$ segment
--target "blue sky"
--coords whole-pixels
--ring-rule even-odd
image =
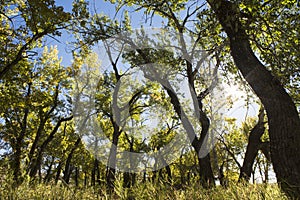
[[[72,59],[71,52],[72,49],[70,45],[68,45],[73,39],[72,35],[71,35],[65,31],[63,31],[61,37],[57,37],[58,42],[48,37],[47,40],[47,45],[57,45],[59,52],[59,56],[63,59],[62,63],[64,66],[68,66],[72,63]],[[89,10],[93,15],[95,12],[99,13],[104,14],[111,18],[121,18],[123,12],[119,12],[117,16],[115,15],[116,11],[115,7],[117,6],[109,2],[101,0],[92,0],[90,1],[89,2]],[[150,25],[146,25],[146,23],[145,16],[139,12],[135,12],[133,8],[130,8],[129,13],[130,14],[133,28],[139,28],[144,25],[146,27]],[[70,12],[72,11],[72,0],[56,0],[56,5],[61,6],[63,6],[65,11]],[[154,17],[152,22],[152,26],[160,26],[162,22],[162,19],[156,16],[157,17]]]

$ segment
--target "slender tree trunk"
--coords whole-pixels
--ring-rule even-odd
[[[202,146],[208,132],[209,126],[209,120],[205,113],[202,110],[202,105],[201,100],[197,102],[193,102],[197,113],[197,111],[201,112],[198,119],[202,126],[202,130],[199,139],[194,130],[193,126],[186,115],[186,113],[182,110],[180,102],[175,92],[172,87],[172,86],[168,80],[162,80],[153,66],[153,69],[150,71],[154,74],[147,72],[144,73],[145,77],[150,80],[154,80],[159,82],[167,92],[171,100],[171,102],[176,113],[180,117],[183,126],[186,131],[192,146],[197,154],[198,159],[198,163],[200,167],[200,176],[201,184],[205,187],[211,187],[215,185],[213,173],[211,166],[209,153],[203,157],[200,154],[200,149],[204,146]],[[187,75],[190,88],[192,95],[196,94],[195,90],[194,81],[194,73],[192,69],[192,64],[186,59],[187,65]],[[140,49],[136,48],[138,52],[142,57],[146,63],[152,63],[144,52]],[[185,46],[185,42],[181,39],[181,44]]]
[[[19,139],[21,138],[17,138],[16,143],[15,151],[13,157],[13,174],[14,180],[17,184],[17,185],[21,183],[21,160],[22,150],[21,143],[22,145],[22,140]]]
[[[203,146],[201,145],[205,145],[204,141],[209,129],[209,120],[205,114],[200,110],[200,120],[202,127],[201,135],[199,140],[196,134],[195,135],[194,129],[192,125],[188,119],[185,113],[181,108],[181,106],[178,98],[174,92],[171,88],[172,88],[170,84],[166,84],[165,88],[168,94],[171,99],[171,102],[177,115],[181,118],[183,126],[185,129],[187,133],[190,140],[191,144],[194,149],[196,153],[198,158],[198,162],[200,169],[200,182],[202,186],[206,187],[210,187],[215,185],[214,178],[211,166],[209,153],[203,157],[200,157],[201,155],[200,151]],[[200,104],[199,103],[199,108],[201,108]]]
[[[129,188],[133,186],[134,186],[135,182],[136,174],[134,172],[130,172],[134,169],[134,165],[133,163],[134,161],[131,154],[129,156],[129,171],[124,172],[123,175],[123,187]],[[134,140],[132,137],[131,140],[125,132],[124,134],[125,136],[130,147],[129,146],[129,151],[132,152],[134,152]]]
[[[59,120],[54,128],[51,132],[49,136],[47,138],[42,144],[37,154],[35,162],[32,163],[32,166],[29,173],[29,176],[33,178],[36,174],[39,168],[42,163],[43,154],[45,150],[49,143],[53,140],[54,136],[58,130],[62,122],[68,121],[72,120],[73,116],[71,116],[67,118],[63,118]]]
[[[112,145],[111,146],[110,151],[107,168],[106,176],[106,180],[108,188],[112,189],[113,187],[114,189],[115,173],[116,165],[117,147],[120,134],[121,133],[119,129],[119,125],[117,123],[116,124],[112,118],[112,120],[114,129]]]
[[[57,167],[56,172],[55,180],[55,184],[57,184],[60,177],[60,175],[62,168],[62,161],[60,161]]]
[[[169,165],[168,164],[165,168],[167,173],[167,180],[170,184],[172,180],[172,174],[171,169]]]
[[[199,120],[202,126],[202,128],[199,143],[197,151],[196,150],[198,157],[200,169],[200,181],[203,187],[210,187],[215,185],[214,177],[211,165],[210,154],[211,153],[207,153],[203,158],[200,151],[203,148],[208,148],[208,147],[205,140],[209,130],[210,122],[210,121],[206,114],[203,112],[202,107],[202,103],[200,99],[198,99],[198,104],[200,111]]]
[[[118,100],[118,95],[120,87],[118,84],[114,90],[113,97],[112,108],[114,112],[110,115],[110,119],[113,126],[113,133],[112,144],[110,150],[110,152],[107,165],[106,178],[106,182],[109,190],[113,189],[114,188],[116,161],[117,149],[119,138],[120,135],[122,131],[120,129],[119,124],[120,126],[121,116],[120,109],[117,102]],[[111,65],[112,65],[115,77],[118,83],[120,82],[121,77],[118,70],[117,65],[117,60],[120,58],[118,57],[114,62],[112,58],[110,46],[106,43],[105,44],[106,52],[108,53]]]
[[[261,139],[260,139],[263,134],[265,130],[264,123],[264,113],[263,109],[261,109],[259,115],[259,119],[257,123],[253,129],[251,131],[248,139],[248,143],[247,147],[243,164],[240,170],[239,181],[243,179],[249,182],[251,175],[254,162],[259,150],[260,146],[262,143]]]
[[[99,163],[99,162],[96,158],[94,161],[94,164],[91,177],[91,184],[92,186],[96,186],[96,184],[97,182],[99,186],[101,183],[100,178]]]
[[[63,178],[66,183],[69,183],[70,178],[71,174],[71,164],[70,166],[72,158],[75,151],[79,145],[81,140],[82,139],[78,138],[75,143],[68,156],[66,161],[64,173],[64,177]]]
[[[159,158],[161,162],[162,166],[166,166],[163,168],[166,170],[167,174],[167,182],[170,183],[171,183],[172,178],[172,174],[170,166],[168,164],[164,158],[161,154],[160,150],[158,149],[157,149],[159,153]],[[163,178],[163,174],[161,174],[162,170],[161,168],[160,172],[161,176],[160,174],[160,178]]]
[[[44,177],[44,181],[45,183],[50,181],[51,177],[52,167],[54,163],[55,158],[52,156],[51,159],[50,165],[48,167],[48,171],[47,169],[46,176]]]
[[[66,165],[65,168],[63,179],[67,185],[68,184],[69,184],[70,179],[72,171],[72,166],[69,162],[67,167]]]
[[[92,169],[91,176],[91,186],[95,186],[96,184],[95,185],[96,181],[96,172],[95,163],[94,161],[94,165]]]
[[[40,165],[38,170],[38,174],[39,180],[38,178],[40,184],[42,181],[42,166]]]
[[[75,177],[74,178],[75,182],[75,186],[78,187],[79,185],[79,180],[78,182],[79,176],[79,168],[77,167],[75,167]]]
[[[131,181],[131,173],[129,172],[124,172],[123,175],[123,187],[126,188],[130,188],[132,184]]]
[[[44,126],[46,122],[45,120],[41,118],[40,120],[41,120],[36,134],[34,140],[34,141],[30,149],[28,156],[29,162],[26,164],[28,164],[27,173],[30,170],[31,166],[34,161],[34,152],[36,151],[38,143],[40,139],[41,134],[44,128]]]
[[[271,158],[278,183],[286,194],[293,198],[298,198],[300,195],[300,158],[299,154],[300,150],[300,121],[298,112],[291,98],[287,93],[282,85],[266,68],[258,59],[251,48],[248,37],[239,19],[240,17],[240,11],[236,4],[225,0],[208,0],[212,8],[215,12],[222,26],[230,39],[230,45],[231,53],[236,65],[261,101],[265,108],[268,116]]]
[[[84,186],[87,187],[87,186],[88,182],[87,184],[88,176],[86,170],[84,173]]]
[[[97,158],[95,165],[96,163],[96,181],[100,187],[101,184],[101,180],[100,177],[101,179],[100,175],[99,162]]]
[[[28,86],[26,94],[26,107],[24,110],[24,115],[21,124],[21,131],[19,135],[17,137],[15,143],[15,150],[13,158],[13,174],[14,180],[17,184],[17,185],[21,183],[23,181],[19,178],[21,178],[21,167],[22,151],[23,141],[26,133],[27,125],[27,120],[29,112],[28,103],[31,93],[31,89],[32,83],[28,83]]]

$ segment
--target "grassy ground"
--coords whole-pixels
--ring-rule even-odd
[[[30,185],[26,183],[23,184],[17,188],[15,188],[9,183],[2,182],[0,189],[0,199],[24,200],[35,199],[50,199],[77,200],[111,199],[135,199],[139,200],[142,199],[157,200],[161,199],[184,200],[198,199],[213,200],[230,200],[234,199],[238,200],[259,199],[285,200],[288,197],[281,193],[278,187],[274,184],[262,184],[256,185],[248,184],[244,185],[240,184],[236,184],[232,185],[226,189],[219,186],[209,190],[204,189],[195,184],[183,189],[177,190],[172,187],[161,184],[153,184],[149,183],[145,184],[140,184],[130,189],[125,189],[121,187],[121,184],[118,186],[113,194],[108,194],[105,189],[98,189],[96,190],[91,187],[89,188],[77,188],[64,185],[40,184]]]

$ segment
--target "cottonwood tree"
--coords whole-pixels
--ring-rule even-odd
[[[268,118],[270,140],[271,156],[272,161],[278,182],[284,191],[292,197],[298,197],[300,194],[300,173],[299,169],[300,159],[298,155],[300,138],[300,119],[295,105],[292,99],[285,90],[282,84],[266,67],[255,55],[250,43],[250,40],[241,10],[238,3],[223,0],[219,1],[209,0],[208,1],[220,22],[230,41],[231,54],[234,60],[236,65],[261,101],[266,110]],[[262,3],[263,6],[272,8],[272,4],[267,3]],[[259,17],[264,17],[264,14],[260,14]],[[272,12],[271,8],[267,11]]]

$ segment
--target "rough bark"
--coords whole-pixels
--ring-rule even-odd
[[[258,59],[251,48],[248,37],[239,19],[240,15],[240,11],[236,4],[223,0],[207,0],[216,14],[222,26],[229,37],[230,43],[231,54],[236,65],[261,101],[265,108],[268,117],[270,142],[271,158],[277,180],[283,191],[291,197],[300,197],[300,158],[299,154],[300,150],[300,119],[296,108],[291,98],[287,93],[282,85],[266,68]]]

